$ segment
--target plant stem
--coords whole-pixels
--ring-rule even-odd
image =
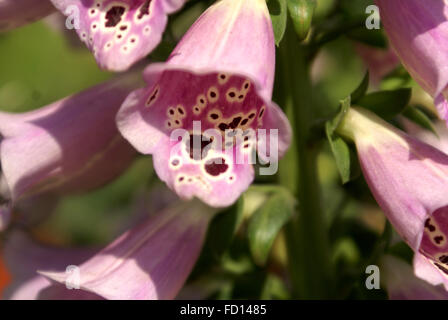
[[[292,102],[293,114],[294,142],[297,155],[298,169],[295,188],[299,202],[299,213],[296,219],[289,224],[286,229],[291,278],[294,286],[293,294],[297,297],[308,299],[321,299],[329,297],[332,291],[330,282],[330,260],[329,256],[327,228],[323,215],[320,199],[320,187],[317,174],[317,165],[318,145],[310,144],[311,129],[314,122],[312,91],[309,68],[307,61],[307,47],[301,45],[295,35],[293,28],[288,27],[284,38],[279,49],[281,56],[279,60],[284,77],[282,81],[286,94],[290,96],[288,100]]]

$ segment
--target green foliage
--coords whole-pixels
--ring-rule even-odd
[[[271,16],[272,23],[274,32],[275,42],[278,47],[285,33],[287,22],[287,5],[286,0],[269,0],[267,4],[268,4],[269,11]]]
[[[256,263],[261,266],[265,265],[273,243],[282,227],[288,222],[293,213],[294,207],[294,199],[290,193],[286,190],[279,189],[271,194],[260,208],[255,212],[250,220],[248,227],[248,233],[250,249],[253,257]]]

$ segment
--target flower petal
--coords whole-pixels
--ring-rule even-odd
[[[143,58],[157,46],[167,23],[167,15],[179,9],[186,0],[134,0],[130,1],[118,0],[52,0],[53,4],[62,12],[69,16],[75,16],[73,8],[77,8],[79,15],[79,27],[77,31],[80,38],[93,53],[100,67],[108,70],[119,71],[127,70],[133,64]]]
[[[80,288],[99,295],[107,299],[173,299],[179,291],[190,272],[198,256],[201,249],[209,221],[212,216],[212,212],[199,203],[191,203],[178,206],[150,216],[148,220],[120,237],[92,258],[80,266]],[[43,271],[39,273],[57,282],[64,283],[67,279],[67,273]]]
[[[389,297],[392,300],[444,300],[448,299],[448,294],[442,286],[434,286],[416,277],[411,266],[404,261],[396,257],[390,255],[386,255],[381,258],[381,269],[383,270],[382,277],[386,285]]]
[[[55,9],[51,2],[46,0],[2,0],[0,3],[0,32],[7,31],[35,21],[42,18],[55,11]]]

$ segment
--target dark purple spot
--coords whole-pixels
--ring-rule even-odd
[[[230,127],[225,123],[220,123],[219,126],[218,126],[221,131],[224,131]]]
[[[115,6],[113,7],[107,11],[106,16],[106,21],[105,26],[108,27],[114,27],[119,24],[119,23],[122,19],[122,17],[125,12],[125,7],[119,6]]]
[[[234,98],[236,95],[236,93],[232,91],[233,92],[229,92],[228,96],[229,94],[229,97]]]
[[[425,220],[425,228],[427,228],[430,232],[434,232],[436,230],[435,226],[431,225],[431,219],[429,218]]]
[[[263,116],[265,109],[263,109],[260,111],[259,118],[261,118]]]
[[[249,85],[249,83],[246,83],[244,86],[245,89],[248,89]]]
[[[178,108],[178,112],[182,115],[184,115],[184,112],[182,108]]]
[[[444,239],[444,237],[442,236],[436,236],[435,238],[434,236],[434,241],[438,244],[440,244]]]
[[[223,173],[224,173],[228,170],[229,166],[225,163],[225,159],[221,158],[215,158],[217,159],[212,159],[208,161],[205,165],[205,169],[207,173],[211,175],[216,177]]]
[[[126,25],[122,25],[119,29],[122,31],[124,31],[128,28],[127,27]]]
[[[219,117],[219,115],[214,113],[209,116],[214,120],[217,120]]]
[[[148,105],[152,103],[156,98],[159,91],[159,89],[156,89],[149,99],[148,101]]]
[[[210,94],[211,98],[216,98],[217,95],[215,91],[211,91]]]
[[[445,264],[447,264],[448,262],[448,255],[443,255],[439,257],[439,261]]]
[[[249,120],[248,119],[244,119],[241,123],[242,127],[243,126],[247,124]]]
[[[239,99],[243,99],[244,97],[244,95],[241,95],[237,98]]]
[[[150,14],[149,9],[150,5],[152,0],[146,0],[144,4],[140,7],[138,16],[137,17],[138,19],[142,19],[145,15],[149,15]]]
[[[174,110],[170,109],[169,112],[170,115],[174,115],[175,111],[174,113]]]
[[[232,129],[235,129],[238,125],[240,122],[242,118],[241,117],[237,117],[235,118],[234,118],[230,124],[229,123],[229,127]]]
[[[178,159],[175,159],[170,163],[174,166],[178,166],[180,162]]]
[[[249,116],[249,119],[253,119],[255,117],[255,113],[251,113]]]

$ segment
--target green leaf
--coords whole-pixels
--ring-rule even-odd
[[[409,107],[404,110],[403,115],[410,120],[422,127],[432,132],[436,135],[438,134],[437,133],[431,120],[429,116],[420,109],[416,107]]]
[[[351,103],[353,104],[355,103],[364,96],[368,89],[369,83],[369,72],[367,71],[362,81],[358,87],[351,95]]]
[[[287,0],[288,11],[293,22],[294,28],[300,40],[305,39],[308,35],[309,31],[311,27],[313,16],[316,5],[316,0]]]
[[[267,3],[269,10],[273,26],[275,41],[276,45],[278,46],[282,39],[285,33],[287,22],[287,9],[286,0],[271,0]]]
[[[405,88],[389,91],[381,91],[368,94],[364,96],[357,101],[356,105],[366,108],[375,113],[381,117],[386,120],[390,120],[402,112],[408,104],[411,97],[411,88]]]
[[[250,250],[256,264],[262,266],[266,263],[270,251],[275,239],[282,228],[291,217],[294,209],[294,201],[292,196],[287,192],[276,192],[267,200],[263,206],[256,211],[250,220],[248,228],[248,234]]]
[[[352,152],[349,146],[342,137],[341,137],[335,132],[340,123],[347,112],[351,105],[351,96],[349,96],[340,102],[340,109],[334,118],[326,122],[325,127],[327,138],[330,144],[330,147],[335,158],[336,164],[343,184],[348,182],[359,175],[358,162],[356,158],[356,153]],[[357,88],[352,95],[356,98],[364,93],[368,84],[368,74],[367,74],[358,88]]]
[[[342,138],[335,134],[330,122],[327,122],[326,127],[326,132],[329,143],[333,154],[335,158],[336,164],[342,180],[344,184],[350,181],[351,171],[351,158],[349,146],[347,144]]]

